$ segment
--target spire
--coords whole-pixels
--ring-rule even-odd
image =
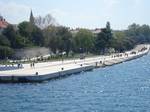
[[[30,23],[34,24],[34,17],[31,9],[30,18]]]

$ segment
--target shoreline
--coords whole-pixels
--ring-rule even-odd
[[[38,63],[34,65],[36,66],[32,68],[31,69],[30,64],[23,64],[23,68],[11,70],[6,70],[0,71],[0,83],[14,83],[33,82],[41,82],[52,79],[62,77],[67,75],[76,74],[81,72],[84,71],[84,72],[93,70],[93,69],[110,66],[117,64],[135,59],[143,56],[147,54],[148,54],[150,46],[150,45],[138,45],[137,47],[130,51],[128,51],[124,53],[120,53],[112,54],[108,56],[103,56],[86,58],[81,60],[80,59],[72,60],[68,60],[52,62]]]

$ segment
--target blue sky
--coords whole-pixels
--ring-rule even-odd
[[[10,23],[12,23],[16,24],[22,21],[30,19],[29,18],[30,11],[32,8],[35,17],[36,16],[40,16],[38,15],[44,16],[49,13],[56,19],[59,24],[74,28],[80,27],[85,28],[91,28],[89,29],[95,28],[99,28],[104,27],[107,21],[110,21],[111,25],[113,29],[126,29],[128,25],[133,23],[134,22],[140,24],[150,24],[150,17],[149,13],[150,9],[149,4],[150,6],[150,0],[0,0],[0,14],[6,18]]]

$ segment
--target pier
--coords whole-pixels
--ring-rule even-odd
[[[80,72],[84,71],[84,72],[93,70],[93,69],[107,66],[111,66],[115,64],[118,64],[123,62],[132,60],[140,57],[147,54],[149,51],[149,45],[138,45],[136,48],[130,51],[123,53],[115,53],[110,55],[104,56],[99,56],[88,58],[87,58],[80,60],[81,59],[72,60],[58,61],[52,62],[36,63],[34,67],[31,67],[30,64],[23,64],[21,68],[17,68],[17,67],[15,64],[14,67],[15,69],[12,67],[1,65],[0,66],[0,83],[7,83],[26,82],[41,82],[43,81],[61,77],[68,75],[80,73]]]

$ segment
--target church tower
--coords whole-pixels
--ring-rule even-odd
[[[34,17],[31,9],[30,18],[30,23],[33,24],[34,24]]]

